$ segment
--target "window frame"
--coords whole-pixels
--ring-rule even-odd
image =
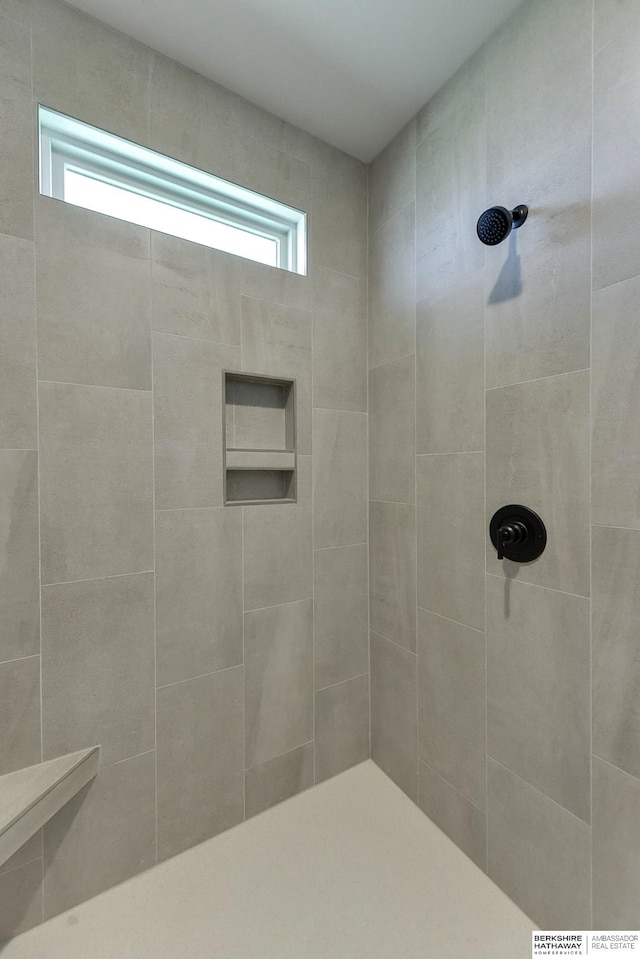
[[[125,191],[143,196],[192,214],[275,242],[277,268],[303,275],[307,274],[307,214],[287,205],[102,130],[43,106],[38,106],[38,124],[40,165],[40,193],[65,201],[65,172],[69,170]],[[196,239],[191,241],[217,249],[224,249]],[[173,233],[152,227],[158,232]],[[118,219],[126,219],[114,213]]]

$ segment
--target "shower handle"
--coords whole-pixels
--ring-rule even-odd
[[[507,559],[517,563],[530,562],[538,558],[545,549],[547,538],[545,525],[539,516],[532,510],[524,506],[512,504],[499,509],[492,517],[489,530],[491,540],[497,551],[497,560]]]
[[[526,543],[528,538],[528,529],[522,522],[516,521],[509,524],[500,526],[497,532],[497,559],[501,561],[504,557],[504,546],[518,545]]]

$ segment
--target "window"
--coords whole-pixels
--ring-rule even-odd
[[[40,162],[40,193],[124,220],[289,271],[306,275],[306,214],[300,211],[44,107],[39,106]]]

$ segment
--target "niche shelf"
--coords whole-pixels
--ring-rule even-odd
[[[96,746],[0,776],[0,866],[4,863],[98,773],[100,748]]]
[[[296,431],[295,380],[229,371],[223,371],[223,405],[224,413],[223,446],[224,505],[252,505],[268,503],[296,503]]]

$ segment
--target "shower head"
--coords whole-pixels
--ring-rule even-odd
[[[510,234],[512,229],[519,228],[526,220],[529,208],[525,205],[519,205],[511,211],[506,208],[499,206],[491,208],[483,213],[477,221],[477,234],[480,240],[486,245],[496,245],[500,243]]]

